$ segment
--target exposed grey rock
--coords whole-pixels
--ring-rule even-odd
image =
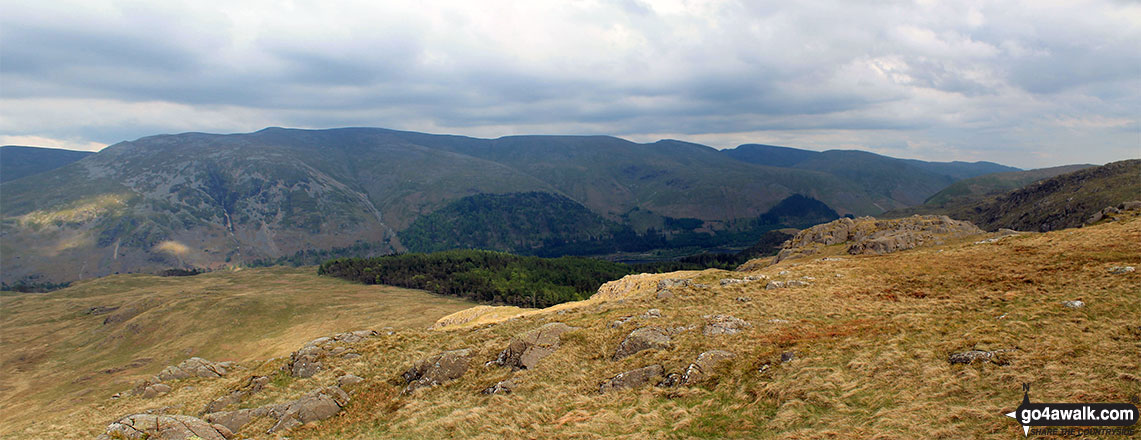
[[[796,359],[796,355],[795,352],[785,352],[781,354],[780,362],[785,363],[790,362]]]
[[[777,281],[773,280],[775,281],[769,281],[766,285],[765,289],[767,290],[771,290],[775,289],[784,288],[786,287],[786,283],[782,281]]]
[[[745,283],[745,281],[741,279],[729,278],[724,279],[720,280],[720,285],[723,286],[734,284],[738,284]]]
[[[661,289],[663,290],[659,290],[656,294],[657,299],[667,299],[672,298],[675,296],[673,292],[667,289]]]
[[[703,329],[703,334],[707,336],[729,335],[738,333],[746,328],[752,326],[748,322],[730,315],[706,315],[702,317],[708,320]]]
[[[377,331],[367,330],[361,330],[352,332],[340,333],[330,337],[322,337],[306,343],[303,347],[291,354],[290,359],[284,368],[294,377],[311,377],[320,371],[323,367],[322,360],[327,357],[341,355],[348,358],[351,353],[344,354],[349,349],[345,345],[358,343],[366,339],[377,335]]]
[[[458,350],[446,351],[419,361],[402,375],[407,385],[403,392],[408,394],[420,388],[435,386],[460,377],[468,370],[472,354],[471,349],[460,349]]]
[[[1135,268],[1132,266],[1114,266],[1109,269],[1109,272],[1113,274],[1123,274],[1135,272]]]
[[[730,360],[737,356],[733,353],[721,350],[711,350],[700,354],[694,362],[690,364],[681,378],[681,385],[693,385],[705,380],[711,378],[716,367],[719,363]]]
[[[658,290],[666,289],[690,287],[694,285],[691,279],[664,279],[659,281],[658,286]]]
[[[550,323],[512,339],[507,348],[502,351],[493,363],[518,369],[534,369],[542,359],[558,350],[561,335],[567,332],[579,329],[559,322]]]
[[[188,440],[197,438],[203,440],[223,440],[227,438],[218,428],[205,421],[191,416],[174,415],[135,414],[123,418],[109,425],[100,439],[162,440]]]
[[[951,364],[969,364],[977,362],[991,363],[992,362],[1003,366],[1006,362],[1002,361],[998,356],[999,353],[1006,350],[987,351],[977,350],[971,350],[964,352],[950,354],[948,359]]]
[[[666,330],[656,327],[644,327],[635,330],[628,335],[619,345],[613,358],[615,361],[629,356],[641,351],[649,349],[668,349],[671,345],[671,340]]]
[[[664,368],[660,365],[656,364],[621,373],[606,381],[600,385],[600,393],[605,393],[622,389],[641,387],[664,374]]]
[[[156,383],[158,384],[149,385],[145,387],[142,393],[142,398],[153,398],[170,392],[172,388],[168,385],[163,383]]]
[[[339,413],[349,400],[349,396],[339,387],[332,386],[322,388],[311,392],[302,397],[279,408],[278,422],[268,431],[271,433],[291,429],[299,425],[316,421],[327,419]]]
[[[1067,301],[1062,301],[1062,305],[1066,307],[1075,309],[1084,307],[1085,303],[1080,300],[1071,300]]]
[[[751,298],[742,296],[743,297],[738,297],[737,296],[736,301],[744,303],[746,302],[750,302],[751,300]]]
[[[515,383],[510,379],[506,379],[508,380],[501,381],[481,391],[482,394],[508,394],[512,393],[515,386]]]
[[[676,373],[670,373],[665,376],[666,377],[655,386],[666,388],[674,387],[679,386],[682,382],[682,374]]]
[[[362,382],[365,380],[358,376],[351,374],[347,374],[337,378],[337,382],[339,386],[344,387],[357,384]]]
[[[217,378],[227,375],[227,369],[224,365],[197,357],[192,357],[175,366],[168,366],[157,375],[158,379],[163,382],[173,380],[184,379],[192,377],[211,378]]]
[[[773,263],[797,257],[816,254],[822,251],[824,247],[844,243],[852,243],[846,252],[853,255],[866,254],[883,254],[930,244],[936,244],[946,239],[956,238],[983,233],[982,230],[967,222],[954,220],[944,216],[917,216],[891,220],[879,220],[869,217],[854,219],[845,218],[819,225],[803,230],[791,239],[785,242]]]
[[[205,420],[236,433],[256,418],[270,418],[276,420],[275,424],[269,429],[269,433],[285,431],[303,424],[327,419],[342,411],[343,407],[349,402],[350,398],[340,387],[330,386],[314,390],[299,398],[289,402],[264,406],[252,409],[243,409],[210,413],[204,416]]]
[[[662,317],[661,313],[659,309],[654,308],[649,310],[640,317],[646,319],[660,318]]]
[[[220,411],[230,405],[234,405],[240,403],[246,399],[262,390],[271,380],[265,376],[251,376],[237,389],[230,392],[208,403],[202,413],[212,413]]]

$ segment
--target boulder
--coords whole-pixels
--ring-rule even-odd
[[[600,386],[600,393],[605,393],[621,389],[634,388],[642,386],[660,377],[664,374],[664,367],[656,364],[629,371],[623,372],[604,382]]]
[[[705,315],[704,318],[708,320],[703,329],[703,334],[707,336],[729,335],[738,333],[746,328],[752,326],[748,322],[730,315]]]
[[[496,360],[492,362],[501,366],[507,366],[517,369],[532,369],[544,358],[558,350],[561,334],[578,329],[555,321],[516,337],[509,343],[508,347],[501,352]]]
[[[339,413],[350,400],[349,396],[342,388],[335,386],[329,386],[314,390],[295,400],[284,403],[264,406],[252,409],[241,409],[233,411],[224,411],[207,414],[203,417],[211,423],[225,428],[232,432],[238,432],[256,418],[269,418],[277,420],[268,432],[272,433],[288,430],[303,424],[327,419]]]
[[[345,353],[348,349],[345,345],[358,343],[367,338],[378,335],[377,331],[367,330],[356,331],[337,334],[331,337],[322,337],[306,343],[303,347],[291,354],[290,359],[284,368],[294,377],[311,377],[323,368],[322,359],[327,357],[341,355],[347,358],[351,353]]]
[[[998,357],[998,351],[969,350],[965,352],[955,353],[950,354],[948,358],[949,363],[954,364],[971,364],[977,362],[987,363],[992,362],[999,364],[1003,364]]]
[[[666,330],[656,327],[644,327],[635,330],[628,335],[619,345],[613,357],[614,360],[619,360],[644,350],[651,349],[668,349],[671,345],[671,340]]]
[[[268,432],[272,433],[293,428],[303,424],[327,419],[339,413],[349,401],[349,396],[340,387],[330,386],[315,390],[296,400],[275,408],[278,412],[277,416],[278,421]]]
[[[135,414],[123,418],[109,425],[100,439],[165,440],[189,440],[193,439],[210,440],[225,440],[230,430],[220,425],[215,426],[195,417],[180,415]]]
[[[149,385],[145,387],[142,393],[142,398],[153,398],[170,392],[172,388],[168,385],[163,383],[156,383],[158,384]]]
[[[443,352],[425,359],[420,360],[402,375],[407,385],[403,392],[407,395],[419,388],[435,386],[460,377],[468,370],[472,356],[470,348]]]
[[[339,386],[343,387],[360,383],[364,381],[364,379],[358,376],[351,374],[347,374],[337,378],[337,382]]]
[[[174,366],[168,366],[157,375],[158,379],[163,382],[173,380],[185,379],[190,377],[213,378],[218,378],[226,375],[228,371],[225,364],[210,361],[197,357],[192,357]]]
[[[508,394],[512,393],[515,386],[516,386],[512,379],[506,379],[508,380],[501,381],[481,391],[482,394]]]
[[[692,385],[708,379],[712,377],[716,365],[722,362],[730,360],[737,356],[733,353],[721,350],[712,350],[701,353],[694,362],[690,364],[680,379],[680,384],[685,385]]]
[[[1109,269],[1109,272],[1113,274],[1123,274],[1135,272],[1135,268],[1132,266],[1114,266]]]
[[[251,376],[237,389],[230,392],[208,403],[202,413],[212,413],[220,411],[228,406],[240,403],[250,396],[257,393],[263,389],[270,381],[269,377],[263,376]]]
[[[1068,301],[1062,301],[1062,305],[1068,308],[1076,309],[1081,308],[1085,306],[1084,302],[1080,300],[1070,300]]]

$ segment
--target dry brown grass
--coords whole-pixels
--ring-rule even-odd
[[[1141,273],[1109,274],[1109,266],[1141,264],[1141,220],[1135,219],[1088,228],[1010,237],[993,244],[974,245],[977,238],[883,256],[845,257],[843,261],[794,260],[752,271],[780,280],[814,277],[809,287],[764,290],[765,281],[719,286],[719,279],[746,274],[713,270],[683,274],[711,289],[677,289],[675,298],[657,300],[649,282],[612,299],[587,301],[524,314],[508,313],[460,329],[439,331],[411,328],[363,342],[361,359],[338,362],[313,378],[287,381],[266,391],[260,402],[279,401],[332,381],[348,371],[368,379],[353,390],[353,400],[340,416],[293,431],[293,439],[404,438],[1022,438],[1019,426],[1002,415],[1021,403],[1021,383],[1031,382],[1035,401],[1120,402],[1141,394]],[[678,373],[700,353],[712,349],[732,350],[738,357],[721,367],[719,378],[698,386],[665,389],[652,387],[599,395],[598,383],[618,373],[657,362]],[[513,336],[555,320],[583,328],[563,335],[561,348],[535,369],[514,372],[482,363],[495,357]],[[417,359],[457,347],[474,349],[477,361],[462,379],[402,396],[399,375]],[[182,384],[161,401],[143,402],[137,398],[73,407],[87,423],[111,419],[147,405],[199,409],[210,393],[239,379],[229,378],[189,390]],[[696,327],[675,336],[669,350],[642,352],[616,362],[610,357],[625,334],[643,325]],[[707,314],[730,314],[753,323],[747,332],[707,338],[700,331]],[[948,354],[973,348],[1013,350],[1002,354],[1006,364],[949,365]],[[512,375],[518,385],[514,394],[487,396],[478,391]],[[606,326],[617,318],[640,315],[650,308],[661,309],[662,319],[635,318],[617,330]],[[249,374],[271,374],[281,361],[268,361],[249,370]],[[1074,298],[1087,302],[1085,309],[1067,309],[1059,303]],[[254,427],[240,433],[251,438],[269,438]],[[781,364],[780,354],[795,351],[796,360]],[[74,421],[59,429],[91,429]]]
[[[157,372],[190,356],[256,365],[268,358],[285,356],[309,340],[340,331],[365,328],[425,328],[444,314],[471,307],[472,303],[425,292],[384,286],[363,286],[315,275],[314,268],[271,268],[167,278],[145,275],[126,275],[106,277],[47,294],[6,294],[0,298],[0,364],[5,374],[0,375],[0,434],[17,438],[89,438],[106,419],[115,417],[99,408],[121,408],[108,397]],[[210,384],[195,385],[200,392],[181,398],[201,410],[197,399],[209,400]],[[133,307],[140,313],[118,322],[104,324],[105,319]],[[86,312],[96,306],[119,308],[111,313],[93,315]],[[175,404],[162,399],[143,403],[136,400],[134,407]],[[80,426],[79,422],[94,424],[91,428]]]

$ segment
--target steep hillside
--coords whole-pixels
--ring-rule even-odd
[[[45,294],[18,294],[6,292],[0,296],[4,319],[0,321],[0,364],[7,373],[0,378],[0,437],[9,438],[15,431],[31,428],[22,438],[92,438],[72,432],[58,436],[46,434],[35,422],[53,411],[63,414],[93,414],[112,394],[131,388],[136,381],[194,355],[212,360],[245,362],[282,356],[306,341],[344,329],[374,328],[423,329],[440,317],[474,305],[469,302],[419,291],[386,286],[366,286],[315,275],[313,267],[297,269],[274,268],[211,273],[187,277],[161,277],[146,275],[117,275],[79,283],[69,288]]]
[[[981,199],[972,198],[973,202],[961,201],[948,202],[945,206],[925,205],[916,211],[944,214],[954,218],[969,221],[987,230],[1006,228],[1024,231],[1044,231],[1081,226],[1095,213],[1109,206],[1115,206],[1123,202],[1141,199],[1141,160],[1127,160],[1079,170],[1036,182],[1003,194],[986,196]],[[1010,179],[1008,175],[997,179]],[[894,213],[900,215],[911,211]]]
[[[47,400],[14,400],[5,386],[3,435],[9,438],[90,438],[106,430],[112,421],[148,410],[216,423],[202,426],[204,436],[224,428],[243,438],[341,439],[354,438],[1022,438],[1021,426],[1003,415],[1021,404],[1025,382],[1034,402],[1123,402],[1141,393],[1138,356],[1141,274],[1123,268],[1141,266],[1141,221],[1135,211],[1100,225],[1041,234],[1031,233],[987,240],[981,235],[884,255],[811,256],[741,273],[717,270],[631,276],[603,286],[591,299],[540,310],[480,306],[445,317],[431,330],[411,328],[317,339],[286,358],[270,359],[214,354],[220,359],[240,361],[234,372],[220,378],[169,379],[163,385],[170,389],[149,397],[127,393],[113,400],[102,387],[76,403],[54,400],[61,411],[41,411]],[[22,319],[21,314],[62,302],[20,307],[4,333],[26,335],[4,340],[4,352],[30,363],[29,347],[49,351],[71,346],[50,336],[29,344],[37,334],[90,337],[70,330],[80,311],[100,302],[75,303],[65,320]],[[50,368],[60,384],[94,369],[83,364],[39,362],[28,368]],[[158,366],[131,370],[140,378],[159,372]],[[11,402],[21,402],[21,417],[11,416]],[[336,331],[361,329],[363,321]],[[354,307],[337,309],[347,317]],[[168,346],[179,349],[177,337]]]
[[[928,197],[957,180],[995,172],[1013,171],[1018,169],[988,162],[929,162],[893,158],[861,151],[832,150],[820,152],[764,145],[749,144],[722,151],[723,153],[738,160],[751,163],[825,172],[848,180],[878,196],[877,205],[885,210],[920,204]]]
[[[311,253],[367,246],[373,254],[405,250],[397,235],[422,217],[469,196],[537,192],[559,195],[609,221],[622,222],[636,208],[658,216],[709,222],[712,230],[755,218],[796,193],[822,202],[839,214],[867,214],[913,203],[916,195],[838,166],[773,167],[742,162],[706,146],[676,141],[641,144],[606,136],[520,136],[480,139],[365,128],[310,130],[271,128],[254,133],[223,135],[196,133],[154,136],[116,144],[86,159],[43,173],[3,183],[0,205],[0,248],[1,282],[65,282],[119,272],[155,271],[170,267],[220,267],[269,261]],[[539,226],[522,247],[547,232]],[[512,211],[501,210],[488,216],[504,219]]]
[[[1082,164],[1030,170],[988,174],[962,179],[950,185],[930,197],[921,205],[889,212],[884,214],[885,217],[900,217],[915,214],[929,214],[958,208],[981,201],[989,196],[996,196],[1044,179],[1089,168],[1096,165]]]
[[[0,183],[52,170],[76,161],[93,154],[92,152],[67,150],[61,149],[24,146],[0,146]]]
[[[549,193],[531,192],[532,193],[482,194],[462,198],[432,213],[419,218],[399,234],[401,243],[412,252],[429,252],[453,249],[490,249],[526,253],[545,246],[587,241],[610,237],[619,224],[607,220],[583,206],[563,196]]]

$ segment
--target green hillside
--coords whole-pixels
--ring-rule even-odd
[[[195,133],[153,136],[118,144],[60,168],[1,184],[0,231],[5,237],[0,254],[1,281],[35,283],[69,281],[120,272],[156,271],[172,267],[218,268],[290,259],[299,261],[341,249],[367,248],[372,255],[407,250],[397,235],[400,231],[415,250],[474,246],[525,252],[538,244],[554,255],[610,252],[609,244],[584,250],[575,243],[613,228],[604,222],[617,222],[622,240],[636,239],[653,229],[674,247],[693,247],[693,253],[732,242],[742,247],[752,244],[766,229],[755,229],[739,238],[725,235],[751,229],[748,224],[790,196],[799,194],[819,201],[838,214],[877,214],[887,208],[909,205],[927,195],[895,189],[841,166],[777,167],[744,162],[707,146],[677,141],[641,144],[606,136],[518,136],[484,139],[362,128],[307,130],[270,128],[253,133],[225,135]],[[548,207],[533,200],[526,212],[539,214],[531,225],[508,220],[510,234],[482,232],[470,238],[474,225],[505,222],[515,202],[465,198],[486,194],[547,193],[566,198]],[[431,219],[424,217],[458,202],[482,213],[483,219],[464,218],[459,204]],[[666,220],[701,224],[696,226],[665,225]],[[849,167],[874,168],[854,161]],[[443,237],[445,230],[459,235]]]
[[[92,152],[67,150],[61,149],[24,146],[0,146],[0,183],[52,170],[76,161],[93,154]]]
[[[941,193],[950,200],[941,206],[932,202],[911,210],[892,213],[899,216],[921,213],[944,214],[957,219],[967,220],[986,230],[1005,228],[1027,231],[1046,231],[1081,226],[1095,213],[1109,206],[1115,206],[1123,202],[1141,199],[1141,160],[1134,159],[1093,167],[1074,166],[1082,169],[1035,182],[1017,189],[995,195],[954,197],[957,192],[971,192],[978,188],[996,187],[1029,177],[1023,174],[986,176],[975,182],[968,182],[965,187],[951,188]],[[1067,169],[1067,167],[1042,170],[1045,174]]]

